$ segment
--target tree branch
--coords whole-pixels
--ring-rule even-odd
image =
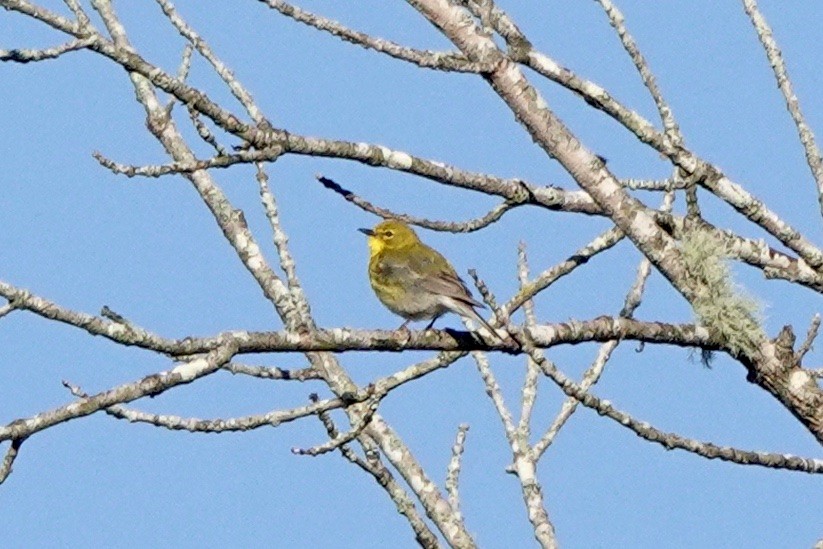
[[[147,396],[158,395],[175,386],[190,383],[199,378],[210,374],[221,368],[237,351],[236,344],[228,339],[206,355],[186,363],[180,364],[171,370],[147,376],[137,381],[123,385],[30,417],[16,420],[0,428],[0,441],[21,439],[63,422],[89,415],[113,405],[129,402]]]
[[[394,42],[378,37],[374,37],[362,32],[350,29],[336,21],[312,13],[287,3],[281,0],[258,0],[271,8],[296,21],[330,34],[343,40],[387,55],[396,59],[412,63],[420,67],[452,72],[459,72],[480,73],[486,69],[483,65],[469,61],[466,57],[458,52],[438,52],[419,50],[402,46]]]
[[[795,93],[785,64],[780,50],[774,38],[773,32],[759,9],[755,0],[743,0],[744,9],[751,21],[766,54],[789,112],[796,127],[801,144],[803,145],[808,165],[816,182],[821,213],[823,215],[823,161],[812,130],[807,123],[801,111],[798,99]]]
[[[50,48],[40,49],[18,49],[6,50],[0,49],[0,62],[14,62],[23,64],[33,62],[55,59],[66,53],[75,51],[87,48],[94,40],[90,38],[75,38],[65,43]]]

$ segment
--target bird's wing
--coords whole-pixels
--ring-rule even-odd
[[[426,247],[426,253],[421,253],[409,266],[411,271],[415,273],[415,282],[421,289],[458,300],[471,306],[484,308],[484,305],[473,298],[463,279],[458,276],[454,269],[442,255],[434,249]],[[423,274],[431,272],[433,263],[441,267],[435,276]]]
[[[403,270],[411,284],[423,291],[442,296],[452,301],[452,305],[447,305],[448,309],[462,316],[468,316],[486,328],[493,336],[502,341],[502,337],[496,332],[494,328],[475,311],[474,307],[485,308],[483,304],[474,299],[464,281],[459,277],[454,269],[439,252],[426,246],[425,252],[414,255],[412,259],[405,255],[402,261],[397,262],[392,268]],[[436,271],[437,275],[426,274]],[[433,269],[436,264],[439,269]]]

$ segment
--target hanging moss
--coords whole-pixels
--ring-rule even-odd
[[[762,306],[756,299],[748,295],[733,281],[723,245],[709,233],[698,229],[685,233],[682,245],[682,254],[695,296],[692,305],[697,321],[701,324],[721,335],[729,351],[734,355],[744,354],[749,355],[755,352],[766,337],[762,327]]]

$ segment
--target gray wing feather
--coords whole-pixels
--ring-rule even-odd
[[[414,272],[416,280],[416,284],[422,289],[429,292],[449,297],[475,307],[484,307],[484,305],[473,298],[468,288],[462,278],[461,279],[447,261],[448,269],[444,272],[435,277],[429,276],[423,276],[419,273],[424,272],[437,256],[442,257],[436,250],[430,249],[432,253],[422,257],[409,266],[410,270]]]

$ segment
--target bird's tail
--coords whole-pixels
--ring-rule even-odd
[[[492,336],[500,341],[505,343],[504,339],[470,304],[459,302],[457,302],[457,312],[463,316],[472,320],[485,328]]]

